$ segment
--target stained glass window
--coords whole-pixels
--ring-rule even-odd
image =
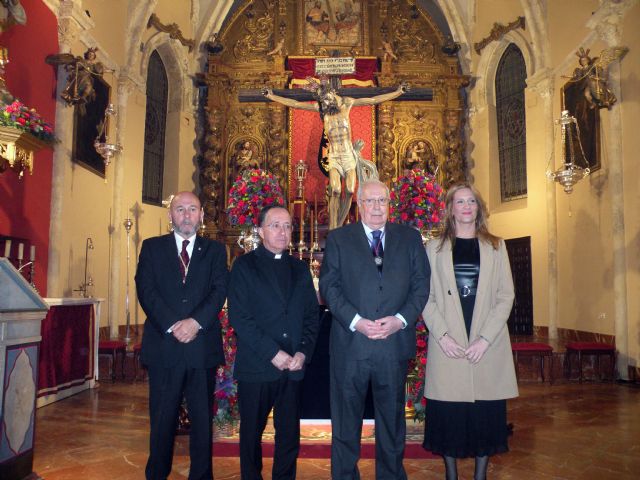
[[[498,134],[501,196],[503,202],[525,197],[527,193],[526,158],[526,131],[525,106],[526,68],[523,56],[519,48],[514,44],[510,44],[500,60],[496,74],[496,109]]]
[[[168,98],[168,80],[165,68],[158,52],[154,51],[150,58],[147,75],[146,98],[146,110],[144,146],[142,198],[143,202],[160,206],[162,201],[165,136]]]

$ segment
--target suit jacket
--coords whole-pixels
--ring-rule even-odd
[[[220,325],[218,315],[225,302],[228,274],[226,263],[226,250],[220,243],[196,236],[185,284],[182,280],[178,254],[174,234],[146,239],[142,245],[135,279],[139,301],[147,317],[143,335],[141,356],[144,364],[171,367],[180,359],[184,359],[187,365],[194,368],[210,368],[224,363]],[[168,330],[176,321],[192,317],[203,327],[192,342],[184,344],[176,340]]]
[[[385,229],[384,260],[382,275],[379,275],[362,223],[358,222],[331,231],[327,238],[320,279],[320,291],[334,318],[331,330],[331,355],[339,360],[368,358],[373,351],[382,352],[391,359],[406,360],[414,357],[416,352],[415,325],[429,295],[430,268],[419,233],[415,230],[402,225],[387,223]],[[367,319],[373,320],[400,313],[408,323],[407,327],[397,332],[384,340],[370,340],[359,332],[352,332],[349,327],[356,313]]]
[[[304,369],[294,372],[280,371],[270,362],[280,349],[292,355],[298,352],[305,354],[307,364],[311,360],[319,328],[319,315],[317,298],[308,265],[300,260],[294,258],[285,253],[280,261],[289,263],[290,283],[289,292],[286,296],[280,287],[276,274],[269,264],[271,261],[269,252],[261,247],[238,258],[233,265],[229,287],[228,302],[229,320],[237,335],[237,349],[233,375],[237,380],[257,382],[273,381],[287,374],[292,380],[301,380],[304,375]]]
[[[453,268],[452,249],[449,241],[445,241],[441,250],[437,251],[440,241],[435,239],[427,245],[427,253],[432,266],[431,291],[423,316],[430,333],[428,343],[428,358],[426,368],[425,396],[431,399],[447,401],[465,401],[505,399],[515,397],[518,393],[507,322],[514,299],[514,289],[506,246],[501,239],[497,251],[488,243],[480,240],[480,271],[469,339],[467,335]],[[490,341],[490,346],[479,363],[474,366],[465,359],[450,359],[444,353],[436,341],[446,332],[460,345],[466,348],[470,342],[481,336]]]

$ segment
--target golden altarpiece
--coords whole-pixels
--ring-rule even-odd
[[[289,66],[292,59],[309,59],[325,57],[352,57],[374,61],[373,87],[394,87],[404,81],[414,88],[430,88],[434,92],[431,100],[386,102],[371,108],[370,137],[364,139],[369,145],[370,159],[377,164],[380,179],[388,184],[408,169],[420,167],[435,173],[443,186],[465,177],[464,142],[464,87],[468,85],[468,78],[460,73],[456,51],[426,12],[407,0],[314,1],[308,0],[253,0],[241,5],[209,43],[208,71],[198,76],[208,89],[205,112],[206,121],[200,179],[207,235],[232,242],[239,232],[227,223],[224,213],[229,190],[236,175],[244,168],[263,168],[275,174],[290,202],[296,185],[295,164],[302,158],[309,166],[318,163],[318,155],[312,154],[305,158],[294,157],[292,151],[295,137],[305,138],[319,133],[306,131],[303,124],[295,124],[293,110],[274,102],[240,102],[240,93],[249,89],[258,90],[266,86],[275,89],[289,89],[295,86]],[[326,223],[325,196],[315,192],[316,216]],[[328,184],[319,169],[308,174],[320,176],[311,180],[318,186]]]

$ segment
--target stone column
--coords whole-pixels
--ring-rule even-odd
[[[606,157],[609,163],[609,192],[611,192],[612,220],[613,282],[615,343],[618,354],[617,359],[617,369],[619,378],[628,380],[629,350],[628,310],[627,299],[625,230],[624,225],[624,195],[622,142],[623,142],[620,104],[622,100],[620,90],[620,62],[616,61],[609,66],[609,87],[619,100],[609,109],[608,124],[602,127],[607,129],[604,138],[608,140],[604,146],[607,152]],[[598,35],[609,47],[620,46],[621,32],[621,21],[631,2],[624,2],[617,4],[607,2],[593,15],[587,25],[596,31]]]
[[[558,339],[557,323],[558,319],[558,280],[557,247],[558,243],[556,183],[549,179],[546,184],[547,235],[548,261],[547,265],[548,289],[548,333],[550,339]],[[543,99],[543,121],[546,129],[545,136],[545,152],[546,158],[551,159],[550,169],[554,168],[555,151],[554,136],[553,100],[554,84],[554,78],[549,71],[540,71],[540,77],[529,80],[532,89]]]
[[[53,155],[51,201],[47,279],[47,297],[60,297],[64,294],[61,282],[60,253],[62,249],[63,213],[63,200],[65,188],[65,172],[67,163],[71,158],[73,134],[74,109],[66,105],[60,98],[60,94],[66,85],[66,73],[63,68],[59,66],[56,93],[57,103],[55,124],[57,136],[61,142],[55,147]],[[81,32],[91,27],[92,25],[85,14],[74,8],[74,2],[70,0],[62,0],[58,16],[59,53],[70,53],[72,44],[78,39]]]
[[[108,312],[108,322],[111,338],[117,338],[120,321],[121,278],[120,271],[121,266],[123,237],[126,233],[123,223],[128,214],[123,209],[123,187],[125,171],[125,162],[126,148],[124,140],[124,134],[126,126],[127,102],[134,85],[133,81],[124,73],[118,76],[117,93],[117,112],[116,123],[117,129],[116,142],[123,147],[123,152],[115,156],[112,161],[113,173],[112,223],[109,230],[111,237],[111,246],[112,246],[109,284],[110,296],[108,300],[109,307]]]

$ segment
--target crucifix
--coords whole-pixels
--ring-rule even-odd
[[[352,196],[356,186],[356,178],[360,181],[378,178],[377,168],[374,163],[361,157],[360,152],[365,143],[361,140],[352,141],[351,127],[349,114],[353,106],[374,105],[391,100],[432,100],[433,96],[432,88],[409,89],[407,83],[395,88],[341,88],[340,75],[355,72],[355,58],[328,58],[316,60],[316,74],[320,75],[319,81],[311,77],[307,78],[308,86],[303,89],[273,90],[266,88],[259,90],[240,90],[239,102],[274,101],[292,108],[319,112],[323,122],[324,132],[328,141],[329,199],[328,205],[329,217],[329,230],[341,226],[349,212]],[[318,68],[318,61],[326,61],[326,64]],[[345,195],[341,195],[343,190],[343,179]]]

